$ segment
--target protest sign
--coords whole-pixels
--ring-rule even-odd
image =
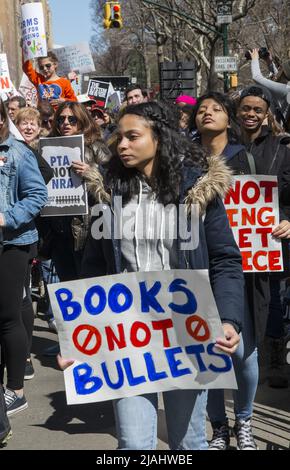
[[[78,215],[88,214],[88,209],[87,194],[85,186],[81,178],[74,173],[71,168],[72,161],[84,161],[84,146],[83,135],[76,136],[49,138],[40,138],[40,151],[43,157],[51,167],[54,173],[53,177],[47,185],[48,193],[48,202],[41,212],[41,216]]]
[[[95,70],[95,68],[90,48],[88,42],[82,42],[77,44],[64,47],[57,48],[52,51],[57,55],[59,61],[58,70],[58,74],[63,75],[67,75],[71,72],[74,71],[80,74],[85,73],[91,72]]]
[[[114,91],[114,93],[113,93],[108,96],[106,107],[107,108],[112,112],[114,113],[118,113],[120,109],[121,105],[121,99],[120,92],[118,91]]]
[[[279,225],[279,204],[277,176],[251,175],[234,176],[234,184],[226,196],[224,202],[230,225],[232,228],[235,239],[240,249],[243,260],[243,268],[244,272],[252,272],[283,271],[283,262],[281,241],[276,239],[272,238],[271,234],[275,226]]]
[[[21,25],[23,46],[22,44],[24,59],[25,61],[39,57],[47,56],[47,48],[45,26],[44,20],[43,7],[41,2],[34,3],[29,3],[21,5],[22,18]]]
[[[12,87],[10,77],[8,64],[7,60],[7,56],[5,53],[1,54],[0,55],[0,93],[7,93],[11,91]]]
[[[107,82],[102,82],[98,80],[94,79],[90,79],[89,82],[87,94],[88,96],[96,101],[98,107],[101,108],[105,108],[106,106],[108,96],[111,89],[111,84]]]
[[[214,347],[216,338],[224,334],[209,281],[207,270],[171,270],[173,271],[128,273],[48,285],[51,304],[56,320],[62,356],[76,360],[65,372],[65,383],[68,404],[96,402],[154,392],[179,389],[236,388],[231,358]]]
[[[33,107],[37,107],[38,102],[38,98],[37,91],[36,87],[31,83],[26,74],[23,73],[21,81],[19,88],[21,95],[25,98],[27,105]]]

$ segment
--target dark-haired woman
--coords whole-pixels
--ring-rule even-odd
[[[97,168],[99,164],[102,164],[108,161],[110,157],[110,152],[101,138],[100,130],[93,120],[89,113],[82,104],[75,102],[67,101],[60,105],[55,114],[50,137],[65,136],[70,136],[83,134],[85,147],[85,162],[73,162],[72,167],[73,171],[79,176],[86,180],[86,174]],[[82,217],[55,217],[49,221],[55,235],[52,245],[52,258],[55,264],[57,273],[61,281],[67,281],[79,278],[81,261],[89,223],[89,216]]]
[[[37,242],[38,236],[34,220],[46,202],[47,192],[45,184],[39,170],[36,158],[29,148],[9,134],[9,120],[3,103],[0,99],[0,228],[3,232],[3,250],[0,256],[0,341],[3,358],[0,369],[0,387],[3,383],[4,361],[7,369],[7,387],[5,393],[5,400],[7,408],[7,414],[12,415],[28,407],[23,392],[23,384],[27,353],[27,337],[21,314],[25,276],[28,269],[28,263],[31,246]]]
[[[164,105],[149,102],[127,107],[121,115],[118,125],[118,140],[116,152],[107,166],[104,178],[106,190],[111,190],[111,201],[117,195],[122,197],[123,206],[135,215],[133,238],[123,236],[120,242],[117,238],[96,240],[90,233],[86,247],[83,262],[83,277],[89,277],[123,272],[156,271],[175,269],[208,269],[212,286],[222,321],[225,337],[217,339],[216,345],[223,351],[231,354],[238,345],[243,305],[243,278],[239,251],[234,241],[220,196],[226,188],[229,181],[229,173],[224,165],[218,161],[212,162],[204,179],[202,170],[198,168],[197,161],[207,169],[205,153],[200,148],[189,143],[178,133],[178,129],[169,126],[175,120]],[[205,417],[207,394],[205,390],[176,390],[163,393],[170,449],[207,449],[205,429]],[[115,400],[114,405],[119,449],[155,449],[157,442],[157,422],[158,398],[156,392],[137,396]],[[167,204],[176,204],[177,210],[186,199],[189,209],[192,203],[200,203],[199,232],[199,244],[197,249],[185,252],[180,247],[181,238],[173,239],[159,229],[156,220],[160,220]],[[152,232],[143,237],[140,231],[141,224]],[[145,224],[137,223],[141,213],[146,217]],[[150,215],[144,210],[149,203],[151,207]],[[68,363],[60,358],[60,365],[65,367]]]
[[[252,435],[251,421],[253,410],[253,405],[258,383],[259,373],[257,355],[257,332],[255,328],[255,321],[256,311],[255,307],[261,296],[263,285],[267,281],[268,275],[264,273],[245,275],[246,288],[245,295],[244,325],[238,350],[233,354],[233,361],[239,390],[233,390],[234,410],[236,419],[234,430],[237,440],[237,449],[242,450],[256,450],[257,446]],[[222,94],[213,92],[203,96],[198,100],[193,117],[199,136],[201,144],[211,155],[224,156],[229,167],[233,168],[234,174],[251,174],[251,168],[245,146],[241,145],[240,127],[236,117],[235,109],[229,98]],[[228,448],[230,440],[230,433],[226,414],[223,390],[210,390],[208,396],[208,413],[213,429],[213,437],[210,443],[210,450],[224,450]],[[254,295],[257,299],[253,298],[252,287],[252,275],[256,278]],[[267,310],[267,304],[264,304],[265,310]]]

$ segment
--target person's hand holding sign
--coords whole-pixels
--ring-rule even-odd
[[[233,354],[236,350],[239,344],[240,338],[238,334],[232,325],[228,323],[223,323],[223,329],[225,337],[223,338],[217,338],[216,341],[215,346],[222,351],[228,354]]]
[[[286,220],[282,220],[278,226],[274,228],[273,233],[272,231],[272,236],[276,238],[283,239],[289,239],[290,237],[290,222]]]
[[[77,161],[73,161],[72,164],[72,168],[73,170],[78,176],[83,177],[85,172],[90,168],[89,164],[83,162]]]
[[[69,359],[63,358],[59,353],[57,356],[57,362],[60,369],[64,371],[67,368],[72,365],[75,361],[74,359]]]

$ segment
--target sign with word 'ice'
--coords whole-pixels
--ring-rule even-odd
[[[230,225],[232,229],[236,242],[240,249],[243,260],[243,268],[244,272],[252,272],[283,271],[283,262],[281,241],[272,237],[272,232],[275,226],[279,225],[279,210],[278,185],[276,176],[252,175],[234,176],[234,183],[225,198],[224,202]]]
[[[216,337],[223,337],[223,330],[209,281],[207,270],[171,270],[173,271],[128,273],[48,285],[52,308],[55,316],[63,358],[74,358],[74,363],[65,370],[65,383],[68,404],[96,402],[154,392],[179,389],[236,388],[236,382],[230,357],[215,347]]]

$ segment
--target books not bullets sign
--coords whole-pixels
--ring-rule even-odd
[[[47,186],[48,192],[48,203],[41,212],[41,216],[80,215],[88,214],[88,205],[86,187],[83,181],[72,169],[72,161],[84,161],[84,143],[82,134],[77,136],[45,138],[40,138],[40,151],[43,157],[51,167],[53,171],[53,177]]]

